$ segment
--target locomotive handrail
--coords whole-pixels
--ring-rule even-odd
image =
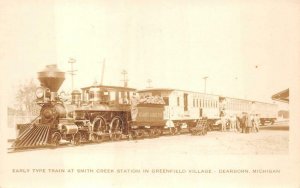
[[[16,142],[12,145],[15,145],[17,141],[18,142],[22,140],[24,136],[26,136],[29,131],[33,128],[34,121],[36,121],[39,116],[40,118],[40,115],[38,116],[29,123],[25,124],[22,125],[31,125],[31,126],[25,129],[16,139]]]
[[[39,114],[37,117],[33,119],[30,123],[22,124],[25,125],[29,125],[34,123],[37,119],[38,118],[41,116]]]

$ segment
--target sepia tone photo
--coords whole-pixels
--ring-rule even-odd
[[[26,2],[14,1],[0,1],[1,70],[1,128],[0,187],[147,187],[241,187],[299,187],[299,144],[297,120],[298,116],[299,93],[300,3],[296,1],[170,1],[47,1],[34,0]]]

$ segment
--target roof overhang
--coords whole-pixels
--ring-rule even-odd
[[[274,100],[282,102],[289,103],[289,89],[285,89],[287,90],[284,90],[280,92],[273,95],[272,94],[272,98],[271,96],[272,100]]]

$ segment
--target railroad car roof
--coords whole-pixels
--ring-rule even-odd
[[[172,91],[176,89],[166,88],[148,88],[146,89],[138,90],[138,92],[142,92],[153,91]]]
[[[191,91],[179,89],[169,88],[151,88],[139,90],[132,88],[119,86],[115,86],[99,85],[94,85],[90,86],[81,88],[83,90],[89,89],[93,87],[102,88],[107,88],[121,90],[127,90],[141,92],[145,92],[150,91],[148,92],[155,91],[180,91],[194,93],[203,94],[211,96],[215,96],[225,98],[234,99],[244,101],[255,102],[259,103],[272,104],[272,103],[256,101],[255,100],[243,99],[231,97],[224,96],[213,94],[209,94],[195,91]]]
[[[272,103],[267,102],[255,101],[256,100],[243,99],[231,97],[221,96],[219,97],[225,98],[238,100],[243,101],[253,102],[258,103],[268,104],[273,105],[277,105]]]
[[[139,90],[136,92],[140,92],[155,91],[180,91],[185,92],[194,93],[210,96],[214,96],[219,97],[219,95],[206,93],[206,94],[201,92],[195,91],[184,90],[180,89],[164,88],[150,88],[146,89]]]
[[[217,97],[233,99],[244,101],[260,103],[269,104],[276,105],[271,103],[266,102],[254,101],[256,100],[243,99],[231,97],[224,96],[220,95],[203,93],[202,92],[192,91],[170,88],[149,88],[147,89],[138,90],[137,92],[158,91],[180,91],[194,93],[202,94],[205,95],[203,94],[210,96],[217,96]]]
[[[137,91],[135,90],[137,89],[133,88],[118,86],[114,86],[100,85],[91,85],[93,86],[84,87],[80,89],[84,90],[92,88],[96,88],[94,87],[99,88],[107,88],[111,89],[124,90]]]

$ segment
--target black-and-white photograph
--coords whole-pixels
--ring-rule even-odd
[[[51,1],[32,0],[28,1],[0,1],[0,50],[2,86],[1,105],[1,156],[0,187],[142,187],[197,187],[202,186],[221,187],[254,187],[300,187],[299,178],[295,175],[299,166],[299,138],[294,137],[299,128],[295,126],[296,104],[298,100],[289,99],[290,93],[299,91],[300,3],[292,0],[284,1],[158,1]]]

